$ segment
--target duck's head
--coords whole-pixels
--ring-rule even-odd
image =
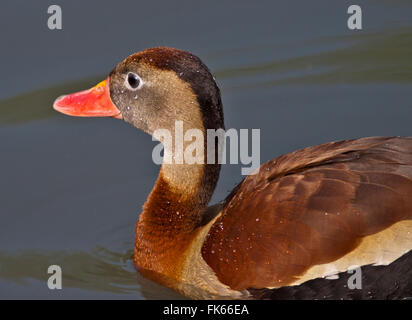
[[[54,109],[66,115],[92,117],[108,117],[121,118],[151,135],[157,129],[173,129],[175,121],[183,121],[185,128],[214,129],[224,128],[223,115],[220,92],[211,73],[198,57],[186,51],[164,47],[160,47],[146,50],[133,54],[117,65],[106,79],[91,89],[59,97],[54,104]]]

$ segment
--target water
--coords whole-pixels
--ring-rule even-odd
[[[95,2],[83,2],[81,9],[63,1],[63,31],[49,31],[46,26],[47,1],[25,2],[7,1],[2,3],[0,36],[7,45],[0,52],[3,79],[0,88],[0,298],[108,298],[123,299],[184,298],[136,274],[131,262],[135,224],[140,210],[156,178],[159,167],[152,163],[151,152],[155,144],[150,137],[119,120],[72,118],[54,112],[50,106],[58,95],[87,88],[102,80],[116,63],[132,52],[157,45],[167,45],[193,51],[211,68],[222,90],[226,128],[261,128],[261,161],[307,146],[335,140],[377,135],[412,135],[412,106],[411,93],[412,71],[412,3],[408,1],[376,1],[357,1],[363,7],[364,31],[349,31],[346,26],[346,10],[351,2],[341,1],[339,5],[324,1],[277,1],[263,2],[259,5],[241,1],[208,3],[197,9],[194,3],[185,0],[177,9],[173,4],[99,1],[98,13]],[[224,165],[213,202],[223,199],[240,179],[240,166]],[[63,291],[47,289],[47,266],[59,264],[63,271]]]

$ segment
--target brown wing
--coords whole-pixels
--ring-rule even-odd
[[[412,218],[412,138],[401,138],[375,137],[348,141],[334,142],[304,149],[280,157],[262,165],[258,174],[249,176],[242,182],[210,230],[202,249],[202,256],[216,274],[219,280],[233,289],[241,290],[250,288],[278,287],[290,284],[312,267],[334,261],[354,251],[365,237],[389,228],[394,223]]]

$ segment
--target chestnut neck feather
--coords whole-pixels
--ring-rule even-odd
[[[219,168],[206,168],[213,165],[191,165],[189,169],[183,165],[163,165],[160,171],[157,181],[144,206],[140,221],[153,227],[162,232],[162,237],[174,237],[178,234],[191,234],[200,224],[202,211],[207,205],[213,193],[218,178]],[[180,179],[171,181],[169,177],[183,177]],[[182,188],[176,188],[177,183]]]
[[[178,279],[183,266],[186,251],[202,225],[202,214],[212,195],[218,179],[220,168],[220,164],[203,164],[183,165],[175,164],[167,165],[163,164],[156,182],[144,206],[136,227],[136,238],[134,254],[134,263],[143,271],[151,271],[145,275],[168,286],[166,282]]]

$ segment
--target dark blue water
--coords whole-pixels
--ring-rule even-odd
[[[181,296],[137,275],[131,262],[135,223],[141,208],[156,178],[159,167],[152,163],[151,152],[155,144],[150,137],[119,120],[72,118],[54,112],[50,107],[57,96],[92,86],[100,80],[122,59],[131,53],[151,46],[166,45],[191,51],[203,59],[215,75],[222,91],[227,128],[261,128],[261,162],[287,152],[328,141],[377,135],[412,135],[412,3],[408,1],[358,1],[363,10],[363,31],[349,31],[346,25],[348,1],[339,1],[339,5],[326,1],[263,1],[258,4],[249,1],[205,2],[181,1],[179,5],[159,2],[113,1],[55,2],[63,7],[63,31],[49,31],[46,26],[48,1],[3,1],[0,7],[1,66],[0,109],[0,298],[109,298],[132,299],[177,298]],[[225,165],[213,201],[221,200],[241,178],[239,165]],[[59,264],[63,271],[63,289],[51,291],[47,287],[47,266]]]

